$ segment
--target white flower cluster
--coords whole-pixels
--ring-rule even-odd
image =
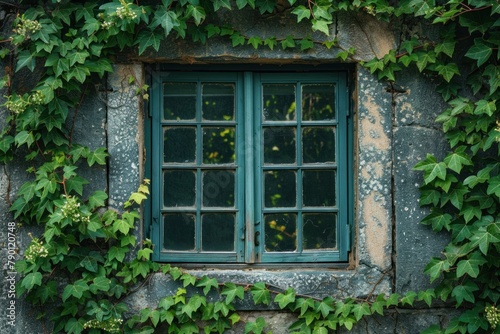
[[[70,196],[65,196],[66,200],[64,204],[61,208],[61,212],[64,218],[70,218],[72,221],[77,222],[89,223],[90,221],[90,217],[88,216],[82,215],[79,209],[80,205],[80,204],[77,199],[77,198]]]
[[[123,5],[125,6],[118,7],[116,11],[116,15],[121,19],[126,19],[128,18],[133,20],[137,18],[137,14],[133,11],[131,10],[127,4]]]
[[[101,329],[110,333],[120,333],[120,328],[124,320],[120,319],[111,318],[103,321],[99,321],[95,319],[87,321],[84,325],[84,329]]]
[[[494,330],[497,326],[499,322],[500,318],[500,309],[499,309],[494,306],[487,306],[485,309],[486,314],[486,318],[487,320],[490,324],[492,329]]]
[[[32,240],[30,244],[26,250],[24,255],[26,260],[32,263],[34,263],[35,262],[37,258],[43,258],[47,256],[48,254],[48,250],[43,246],[43,242],[41,241],[37,238],[32,238]],[[30,235],[31,238],[31,232],[29,235]]]
[[[7,100],[4,105],[10,111],[15,114],[20,114],[26,110],[30,105],[39,105],[43,104],[44,99],[44,95],[39,91],[37,91],[32,94],[33,95],[20,97],[9,96]]]
[[[24,17],[21,17],[20,22],[17,24],[15,29],[13,29],[14,33],[18,34],[26,37],[34,33],[42,28],[42,26],[38,21],[34,20],[25,19]]]
[[[101,27],[104,29],[109,30],[114,24],[114,22],[110,21],[104,21],[103,23],[102,21]]]

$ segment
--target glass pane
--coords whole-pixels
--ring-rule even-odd
[[[307,127],[303,129],[303,163],[314,163],[335,162],[335,127]]]
[[[216,164],[231,163],[235,161],[235,131],[234,127],[203,127],[203,163],[208,164]]]
[[[296,133],[295,128],[287,127],[272,127],[264,129],[264,162],[272,164],[289,163],[296,163]]]
[[[164,89],[164,119],[169,120],[190,120],[195,119],[196,113],[196,83],[165,83],[163,87]]]
[[[295,251],[297,242],[296,241],[297,232],[296,231],[296,214],[267,214],[265,217],[265,250],[268,252]]]
[[[315,250],[320,249],[327,249],[331,250],[336,248],[336,214],[333,213],[329,214],[304,214],[303,219],[303,249]]]
[[[335,84],[317,84],[313,85],[302,85],[302,120],[331,120],[336,118],[335,103]]]
[[[265,202],[265,207],[296,207],[296,173],[293,171],[269,171],[264,174]]]
[[[196,129],[193,127],[175,127],[173,128],[166,128],[164,131],[164,162],[169,163],[195,163],[196,143]]]
[[[335,171],[303,171],[303,206],[319,206],[323,207],[328,206],[335,206],[336,201],[335,190]]]
[[[164,171],[164,206],[168,207],[187,206],[195,206],[195,198],[196,188],[195,183],[196,177],[194,171]]]
[[[164,248],[167,250],[175,250],[179,251],[194,250],[195,246],[195,219],[194,215],[188,214],[164,214]]]
[[[205,171],[203,174],[203,205],[207,207],[234,207],[235,189],[235,182],[234,171],[222,171],[219,170],[215,171]]]
[[[234,108],[235,110],[234,93],[235,89],[234,84],[222,83],[214,83],[206,84],[208,83],[202,85],[202,109],[203,119],[208,120],[226,120],[224,121],[234,120]]]
[[[295,84],[265,84],[263,87],[263,116],[265,121],[278,121],[295,120],[296,103],[295,102]]]
[[[235,239],[235,219],[234,214],[204,214],[202,218],[202,251],[234,251]]]

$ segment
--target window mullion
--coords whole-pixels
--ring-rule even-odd
[[[296,136],[297,154],[296,152],[297,160],[296,162],[297,166],[297,177],[296,182],[297,190],[296,188],[297,194],[296,202],[297,210],[297,227],[296,225],[297,233],[297,252],[301,253],[303,250],[303,233],[302,200],[302,196],[303,192],[302,187],[302,139],[301,130],[302,126],[301,122],[302,118],[302,103],[301,84],[299,81],[296,86],[296,113],[297,123]]]
[[[253,121],[254,109],[253,76],[252,72],[244,72],[244,141],[243,148],[245,153],[244,155],[245,183],[244,187],[245,199],[245,238],[246,242],[245,247],[245,263],[256,263],[256,257],[254,244],[255,238],[256,215],[255,210],[255,191],[254,187],[255,181],[255,163],[253,151],[256,146],[254,142],[254,125]]]

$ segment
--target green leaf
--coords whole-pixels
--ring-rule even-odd
[[[453,289],[451,294],[457,301],[457,306],[459,306],[464,302],[462,301],[467,301],[474,304],[475,300],[474,292],[479,290],[478,286],[473,282],[469,281],[468,281],[461,285],[458,285]]]
[[[449,231],[450,229],[450,225],[452,220],[452,216],[451,215],[447,213],[443,213],[438,210],[436,210],[424,218],[421,222],[422,224],[427,225],[431,225],[433,230],[437,232],[442,230],[443,228]]]
[[[20,51],[17,57],[16,72],[17,72],[23,68],[26,67],[31,71],[33,72],[34,69],[36,64],[35,60],[30,52],[26,50]]]
[[[479,247],[480,251],[485,255],[487,255],[490,244],[491,243],[496,243],[500,242],[500,239],[491,233],[490,232],[487,228],[483,227],[481,227],[469,238],[472,242],[472,247]]]
[[[467,51],[468,52],[464,55],[469,58],[477,61],[477,65],[478,67],[485,63],[489,59],[493,52],[492,48],[486,45],[482,40],[476,39],[475,38],[474,45]]]
[[[112,246],[107,253],[107,256],[109,260],[117,259],[119,262],[123,262],[124,259],[126,254],[127,254],[128,250],[127,248],[123,247]]]
[[[478,115],[485,114],[489,116],[492,116],[496,110],[496,101],[479,100],[479,101],[475,103],[476,107],[473,114]]]
[[[233,283],[226,283],[221,293],[221,295],[226,295],[226,303],[229,304],[237,297],[242,300],[244,299],[244,291],[243,287],[239,286],[237,286]]]
[[[441,54],[439,53],[444,53],[450,57],[450,59],[453,55],[455,49],[456,41],[454,40],[447,40],[442,43],[437,44],[434,49],[437,55]]]
[[[209,277],[205,275],[200,279],[196,285],[198,287],[203,287],[203,291],[206,296],[210,291],[213,287],[213,289],[217,289],[218,288],[218,284],[216,279],[214,278],[209,278]]]
[[[161,6],[155,11],[155,15],[152,21],[150,26],[152,31],[153,31],[155,27],[159,25],[163,28],[165,32],[165,36],[168,36],[172,30],[172,29],[180,26],[179,20],[177,14],[173,11],[166,9],[166,7]]]
[[[294,289],[290,288],[283,293],[277,294],[274,300],[274,302],[278,303],[279,307],[283,310],[286,306],[295,301],[295,293]]]
[[[261,282],[257,283],[255,283],[251,288],[251,293],[253,298],[254,304],[258,305],[259,304],[269,305],[271,301],[270,292],[267,288],[265,284]]]
[[[326,297],[319,303],[315,311],[318,312],[320,312],[325,319],[333,310],[335,310],[333,306],[335,304],[334,303],[333,299],[330,297]]]
[[[455,74],[460,75],[460,72],[457,65],[453,63],[449,63],[445,65],[439,65],[436,67],[436,71],[437,69],[439,75],[440,75],[448,82],[452,81],[451,80]]]
[[[423,301],[430,307],[432,303],[432,299],[436,297],[433,289],[428,289],[425,291],[420,291],[417,298],[422,301]]]
[[[429,64],[433,64],[436,60],[436,56],[434,52],[430,51],[426,52],[418,53],[418,59],[416,63],[419,70],[421,72],[425,69],[426,69]]]
[[[367,303],[364,303],[360,304],[355,304],[352,309],[352,313],[354,314],[356,321],[358,321],[365,315],[371,315],[371,313],[369,305]]]
[[[78,280],[74,284],[70,284],[66,285],[64,289],[62,294],[62,298],[63,302],[67,300],[68,298],[72,296],[78,299],[82,297],[84,292],[89,290],[89,286],[87,284],[84,280]]]
[[[146,30],[142,30],[139,34],[135,43],[133,44],[139,45],[138,49],[139,51],[139,55],[140,55],[149,47],[153,47],[154,50],[157,51],[159,50],[160,44],[163,38],[163,35],[161,34],[156,30],[150,31]]]
[[[64,329],[67,333],[71,333],[78,334],[82,332],[84,328],[82,323],[76,319],[74,318],[70,318],[66,323],[64,327]]]
[[[498,197],[500,198],[500,174],[489,179],[487,191],[487,194],[490,195],[494,194]]]
[[[487,262],[481,254],[475,251],[469,258],[459,261],[457,267],[457,278],[459,278],[466,274],[474,278],[477,278],[480,272],[480,266]]]
[[[36,285],[41,286],[42,280],[42,274],[39,272],[34,272],[27,275],[25,276],[21,282],[21,286],[25,288],[26,290],[30,290]]]
[[[441,273],[443,273],[443,271],[448,271],[450,267],[449,263],[447,260],[443,260],[435,257],[433,257],[429,263],[425,266],[424,272],[430,276],[430,281],[432,282],[438,278],[440,277]]]
[[[262,333],[266,325],[264,318],[260,317],[259,317],[254,321],[256,322],[247,322],[245,325],[244,334],[250,333],[258,334]]]
[[[408,305],[412,306],[415,299],[417,295],[417,293],[413,291],[409,291],[411,292],[407,292],[404,297],[401,298],[401,303],[404,307],[404,305]]]
[[[100,165],[105,165],[106,161],[106,158],[108,155],[105,148],[102,147],[95,150],[96,151],[91,151],[88,153],[87,160],[88,164],[90,167],[96,163]]]
[[[101,190],[96,190],[88,199],[88,205],[90,210],[94,210],[96,208],[105,206],[105,201],[108,197],[107,193]]]
[[[330,32],[329,29],[329,25],[332,24],[332,21],[320,19],[314,19],[310,22],[312,22],[312,25],[313,31],[318,31],[322,32],[326,35],[329,36]]]
[[[302,5],[300,5],[296,7],[291,13],[297,16],[297,22],[301,22],[304,18],[308,20],[311,16],[311,10]]]
[[[99,291],[109,291],[110,287],[111,280],[108,278],[103,276],[99,276],[95,278],[94,277],[93,282],[90,286],[90,292],[95,293]]]

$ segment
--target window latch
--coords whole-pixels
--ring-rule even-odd
[[[254,244],[256,247],[260,245],[260,239],[259,241],[260,231],[256,231],[254,235]]]

